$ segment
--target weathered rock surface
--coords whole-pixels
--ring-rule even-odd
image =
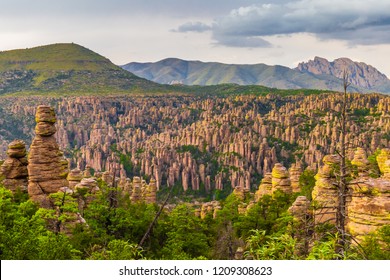
[[[323,159],[323,165],[315,176],[316,182],[312,192],[312,197],[315,202],[316,209],[314,213],[314,218],[316,224],[327,222],[335,224],[336,220],[336,214],[338,202],[339,193],[336,184],[337,182],[335,170],[337,165],[340,163],[340,157],[337,155],[326,155]]]
[[[281,164],[280,163],[276,163],[272,170],[272,193],[273,193],[277,190],[279,190],[285,193],[292,193],[291,180],[290,182],[289,174],[288,170]]]
[[[311,202],[305,197],[307,196],[298,196],[291,206],[288,210],[297,220],[302,221],[300,220],[304,220],[308,217],[307,216],[311,214],[310,211]]]
[[[27,166],[26,150],[25,143],[21,140],[15,140],[8,145],[7,153],[8,157],[0,167],[0,176],[4,176],[3,182],[4,186],[12,191],[19,189],[23,191],[27,191],[27,179],[28,175]]]
[[[48,208],[53,207],[49,198],[50,194],[58,192],[61,188],[70,186],[66,178],[68,174],[68,163],[61,152],[54,136],[55,130],[54,124],[56,120],[54,109],[48,106],[38,106],[36,113],[36,135],[31,144],[28,159],[28,173],[29,177],[28,190],[29,195],[32,200],[37,202],[41,205],[39,206]]]
[[[390,182],[388,179],[378,178],[377,179],[369,178],[363,181],[359,178],[351,183],[352,193],[352,198],[348,205],[348,222],[347,227],[352,236],[356,237],[358,240],[366,234],[374,232],[384,225],[390,225]]]
[[[45,99],[45,102],[56,104],[58,115],[56,139],[70,160],[72,168],[84,169],[89,164],[92,174],[105,170],[116,173],[116,178],[122,177],[118,172],[124,172],[126,177],[143,176],[156,178],[157,190],[168,185],[181,184],[185,189],[194,190],[203,189],[208,192],[230,188],[242,187],[246,189],[255,189],[260,183],[259,178],[272,170],[276,162],[282,163],[286,168],[290,168],[293,161],[299,158],[303,166],[316,170],[322,165],[321,161],[325,154],[334,154],[339,143],[339,126],[340,96],[335,94],[280,96],[270,94],[266,96],[239,96],[223,98],[183,97],[169,96],[148,98],[140,97],[77,97]],[[379,148],[386,148],[390,146],[390,142],[386,136],[390,131],[390,97],[374,94],[367,95],[349,94],[351,118],[347,122],[347,141],[354,147],[360,146],[370,154]],[[42,99],[27,97],[22,99],[6,98],[0,100],[0,107],[8,109],[0,111],[0,157],[4,156],[12,135],[3,132],[1,128],[10,126],[8,120],[19,119],[18,134],[24,136],[25,143],[30,143],[33,132],[31,125],[36,105],[41,103]],[[52,133],[46,124],[40,130],[43,134]],[[292,189],[295,183],[294,175],[290,174]],[[353,153],[348,153],[348,160],[353,159]],[[354,121],[358,115],[359,122]]]
[[[68,174],[67,179],[69,183],[69,187],[72,189],[74,189],[75,186],[80,183],[83,178],[83,174],[80,169],[76,168],[74,169],[72,169]]]
[[[272,195],[272,172],[271,174],[270,172],[265,174],[263,179],[262,179],[258,189],[255,194],[255,200],[256,202],[260,200],[264,195]]]

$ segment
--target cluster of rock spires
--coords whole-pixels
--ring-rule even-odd
[[[123,173],[128,177],[143,176],[156,179],[157,190],[163,185],[181,184],[184,190],[203,190],[207,191],[239,188],[252,189],[257,187],[260,178],[271,172],[274,165],[279,162],[290,168],[289,163],[295,161],[314,170],[320,168],[322,159],[325,155],[334,153],[339,141],[339,125],[340,97],[336,94],[312,95],[308,96],[300,95],[282,97],[271,95],[265,96],[245,96],[222,98],[180,97],[158,97],[116,98],[77,97],[49,100],[56,103],[58,115],[56,139],[62,150],[67,151],[71,166],[83,169],[88,165],[96,171],[107,170],[111,172],[116,171],[116,177]],[[370,154],[379,148],[389,147],[390,120],[389,116],[390,98],[380,95],[367,95],[349,94],[351,104],[349,110],[358,112],[355,121],[352,117],[347,124],[347,140],[353,146],[360,146]],[[28,120],[35,110],[32,106],[37,100],[30,98],[23,105],[14,100],[0,100],[0,105],[8,107],[7,116],[18,116]],[[5,156],[7,141],[0,139],[0,157]],[[26,135],[33,134],[26,125],[20,125]],[[361,118],[359,108],[366,108]]]
[[[239,204],[239,212],[244,213],[265,194],[271,195],[277,190],[287,193],[299,193],[299,178],[303,166],[318,171],[312,197],[322,206],[312,214],[316,223],[334,220],[337,195],[334,186],[336,178],[332,166],[338,163],[338,157],[333,155],[339,141],[337,112],[339,108],[336,95],[320,96],[293,96],[281,101],[276,97],[237,97],[224,100],[215,99],[193,100],[184,98],[137,100],[119,99],[115,105],[107,99],[85,98],[61,99],[57,110],[62,117],[57,123],[57,134],[54,124],[56,120],[53,109],[42,105],[36,112],[36,136],[32,142],[27,165],[26,149],[22,141],[11,142],[7,151],[8,157],[1,167],[5,185],[12,190],[19,185],[22,190],[27,188],[31,198],[46,207],[52,207],[47,195],[57,192],[76,194],[98,192],[96,181],[91,175],[93,168],[96,177],[100,177],[108,184],[115,184],[126,192],[132,201],[156,202],[156,191],[163,185],[173,185],[181,182],[184,190],[206,190],[231,188],[242,201],[258,183],[256,174],[261,174],[263,178],[252,202]],[[369,232],[383,224],[388,223],[388,193],[389,167],[387,147],[390,143],[384,135],[390,131],[390,99],[378,95],[360,96],[351,96],[351,109],[366,106],[370,111],[358,125],[351,120],[346,124],[351,133],[347,135],[347,141],[353,146],[363,146],[354,153],[353,149],[348,152],[348,156],[357,168],[358,176],[352,183],[348,211],[350,216],[348,227],[355,236]],[[383,176],[376,179],[369,177],[370,171],[365,151],[372,153],[379,148],[383,149],[378,158],[378,164]],[[209,213],[216,217],[219,207],[216,201],[196,206],[199,216],[204,217]],[[301,196],[291,207],[292,213],[304,213],[309,201]],[[69,164],[79,167],[68,173],[68,166],[59,147],[63,149],[76,148]],[[13,104],[10,111],[31,114],[31,108]],[[215,160],[221,168],[212,175],[217,167],[203,156],[213,153],[219,155]],[[134,172],[154,178],[148,184],[139,177],[127,175]],[[89,202],[84,196],[79,196],[80,214]],[[287,169],[284,165],[294,155],[297,161]],[[94,124],[88,133],[91,117]],[[285,145],[294,145],[294,149],[286,149]],[[278,107],[274,106],[278,102],[286,103]],[[317,113],[325,108],[329,110],[325,113]],[[109,170],[102,174],[100,170]],[[380,132],[375,127],[382,127]],[[366,204],[370,207],[361,207]]]
[[[76,222],[86,222],[81,216],[88,204],[93,200],[93,196],[88,196],[85,194],[95,194],[100,190],[97,183],[97,179],[100,178],[109,185],[114,184],[128,194],[131,201],[134,202],[156,203],[156,195],[157,189],[155,180],[151,179],[148,185],[138,177],[134,177],[132,183],[129,178],[123,177],[113,181],[113,176],[108,172],[101,173],[97,171],[94,178],[88,165],[84,172],[77,168],[73,169],[69,172],[69,163],[59,148],[58,144],[54,135],[56,131],[55,125],[56,119],[55,112],[51,106],[37,106],[35,121],[36,120],[35,136],[29,149],[28,158],[26,156],[26,144],[21,140],[15,140],[8,145],[7,154],[7,158],[0,167],[0,174],[4,177],[2,181],[4,186],[14,192],[20,191],[24,192],[28,192],[30,199],[38,203],[40,207],[52,209],[56,209],[50,194],[61,193],[66,195],[70,195],[77,198],[78,202],[79,212],[70,219],[72,222],[61,225],[61,230],[69,233],[69,225]]]

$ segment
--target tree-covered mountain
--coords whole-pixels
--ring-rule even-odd
[[[303,62],[297,69],[291,69],[287,67],[277,65],[271,66],[264,64],[227,64],[212,62],[189,61],[173,58],[169,58],[153,63],[140,63],[134,62],[122,66],[122,68],[128,70],[136,75],[155,82],[163,84],[174,84],[178,83],[188,85],[213,85],[229,83],[233,83],[241,85],[259,85],[276,88],[285,89],[293,89],[306,88],[317,89],[340,90],[340,85],[342,84],[340,74],[341,68],[339,67],[335,70],[323,71],[315,70],[315,67],[308,63],[312,67],[305,67]],[[374,68],[370,66],[365,73],[361,74],[362,64],[355,63],[349,60],[347,69],[351,77],[357,77],[351,80],[352,84],[350,88],[353,91],[363,92],[376,91],[386,93],[390,92],[390,82],[387,77]],[[371,79],[378,80],[373,87]],[[332,70],[333,64],[328,63],[329,66]],[[370,75],[367,73],[374,73],[375,78]],[[349,67],[353,65],[357,67]],[[367,82],[363,82],[366,78]]]

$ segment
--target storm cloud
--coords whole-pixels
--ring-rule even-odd
[[[270,43],[261,37],[277,35],[287,35],[301,33],[313,34],[318,38],[322,40],[336,39],[345,41],[350,45],[369,45],[390,43],[390,1],[384,0],[359,0],[355,1],[345,0],[304,0],[294,1],[289,0],[269,3],[253,4],[248,6],[244,6],[231,10],[228,14],[215,18],[211,28],[214,40],[219,44],[236,47],[269,47]]]

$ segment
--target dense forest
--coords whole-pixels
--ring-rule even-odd
[[[216,214],[210,213],[203,217],[197,216],[191,204],[183,202],[168,207],[163,211],[143,245],[138,245],[152,222],[159,208],[158,204],[131,203],[128,196],[124,195],[117,187],[110,186],[99,179],[100,191],[94,196],[88,207],[84,211],[83,216],[87,223],[71,223],[78,212],[77,198],[69,195],[51,195],[58,208],[54,209],[40,208],[21,192],[13,193],[3,187],[0,188],[0,259],[87,259],[91,260],[128,259],[303,259],[390,259],[390,226],[385,226],[375,233],[369,235],[358,245],[350,245],[343,256],[336,254],[337,231],[331,224],[324,224],[314,227],[295,219],[287,210],[297,195],[293,196],[278,192],[271,196],[266,195],[245,213],[238,213],[239,200],[233,193],[221,201],[222,207]],[[313,173],[305,172],[300,179],[304,191],[313,187]],[[66,223],[67,227],[57,226]],[[116,203],[112,204],[114,198]]]

